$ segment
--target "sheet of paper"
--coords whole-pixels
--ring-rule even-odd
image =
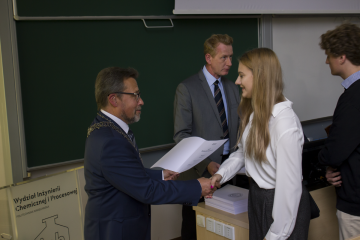
[[[180,173],[185,171],[189,169],[199,163],[215,151],[227,141],[227,139],[220,140],[214,141],[207,141],[199,137],[190,137],[184,139],[180,142],[159,160],[150,168],[159,167],[170,170]]]

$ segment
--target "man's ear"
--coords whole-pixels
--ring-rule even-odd
[[[340,55],[339,58],[339,62],[341,65],[345,63],[346,59],[347,61],[346,55],[342,54],[344,55]]]
[[[118,106],[118,99],[116,98],[116,94],[110,94],[108,97],[108,101],[111,106],[116,107]]]
[[[206,55],[205,53],[205,59],[207,63],[207,64],[211,64],[212,60],[212,58],[211,54],[207,53]]]

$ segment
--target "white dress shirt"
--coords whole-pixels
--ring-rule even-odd
[[[267,163],[259,163],[253,159],[245,155],[245,145],[253,117],[253,113],[251,115],[240,142],[237,151],[231,154],[229,158],[223,163],[217,173],[223,177],[220,183],[223,183],[234,177],[237,172],[245,165],[247,175],[253,178],[260,188],[267,189],[275,189],[275,195],[272,216],[274,220],[265,238],[268,240],[280,240],[287,239],[291,234],[295,226],[298,209],[302,192],[302,149],[304,141],[302,128],[299,120],[292,108],[292,102],[286,99],[286,101],[276,104],[273,108],[269,123],[270,143],[266,150]]]

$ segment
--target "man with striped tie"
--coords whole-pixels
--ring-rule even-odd
[[[239,88],[231,81],[227,80],[224,76],[227,75],[232,64],[233,49],[232,47],[233,39],[226,34],[214,34],[204,42],[204,52],[206,63],[204,67],[196,74],[188,78],[178,85],[176,92],[174,106],[174,139],[176,143],[187,137],[196,136],[209,140],[230,139],[224,145],[203,161],[189,170],[180,174],[179,180],[186,180],[195,179],[201,177],[211,177],[218,169],[221,163],[228,158],[229,154],[234,151],[234,147],[236,143],[239,120],[237,113],[237,109],[240,100],[239,95]],[[195,212],[191,206],[183,206],[182,214],[183,220],[181,234],[183,240],[196,239],[196,227]],[[244,182],[248,184],[246,176]]]

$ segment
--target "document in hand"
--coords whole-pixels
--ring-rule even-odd
[[[227,139],[212,141],[207,141],[199,137],[190,137],[182,140],[173,148],[152,166],[151,168],[155,167],[159,167],[180,173],[185,171],[191,168],[199,163],[210,155],[215,151],[227,141]]]

